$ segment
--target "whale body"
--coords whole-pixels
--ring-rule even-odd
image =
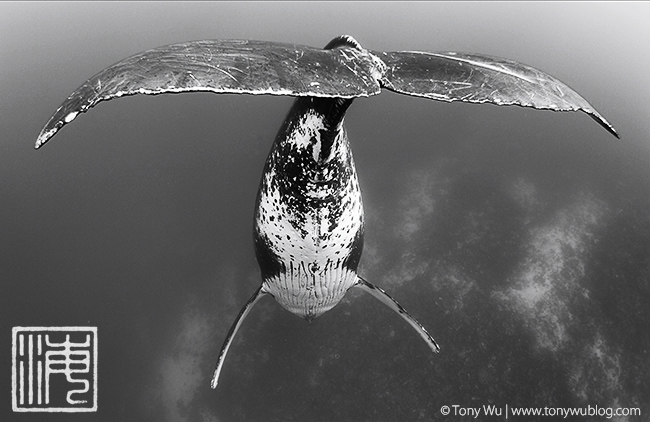
[[[439,53],[402,51],[382,52],[367,50],[351,37],[344,35],[335,38],[322,49],[298,45],[246,40],[204,40],[159,47],[127,58],[99,72],[71,94],[43,128],[36,142],[36,148],[42,147],[64,126],[100,102],[128,95],[197,92],[282,95],[297,97],[275,139],[264,168],[257,196],[253,233],[255,252],[261,273],[262,283],[241,310],[224,341],[211,382],[212,388],[216,388],[225,357],[236,333],[255,303],[266,295],[271,296],[285,309],[309,321],[332,309],[353,286],[365,290],[397,313],[412,326],[434,353],[441,348],[423,326],[382,289],[362,278],[357,271],[363,248],[364,220],[362,198],[355,166],[344,125],[345,114],[354,99],[376,95],[384,89],[407,95],[448,102],[457,101],[521,106],[557,111],[580,111],[586,113],[614,136],[619,137],[612,125],[578,94],[562,82],[539,70],[510,60],[481,55],[451,52]]]

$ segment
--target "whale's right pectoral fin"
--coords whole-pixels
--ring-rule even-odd
[[[225,357],[235,335],[242,323],[256,302],[263,297],[267,293],[264,291],[262,285],[251,297],[241,310],[230,329],[225,340],[218,358],[211,383],[211,388],[215,389],[218,383],[218,379],[224,362]]]
[[[409,324],[414,328],[427,344],[433,352],[437,353],[440,351],[440,347],[433,338],[421,324],[416,320],[396,301],[382,289],[365,280],[357,276],[358,282],[354,285],[369,293],[397,313]]]

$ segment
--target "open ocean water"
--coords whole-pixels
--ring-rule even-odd
[[[70,414],[12,412],[11,404],[12,326],[95,326],[98,330],[98,411],[82,415],[84,421],[464,421],[472,419],[469,408],[637,408],[641,416],[574,416],[565,420],[642,421],[650,416],[650,107],[649,3],[239,3],[18,3],[0,3],[0,361],[0,420],[71,421]],[[234,317],[261,282],[252,244],[253,206],[266,155],[292,101],[283,97],[198,94],[127,97],[100,104],[68,126],[38,152],[32,149],[39,131],[61,102],[90,76],[125,57],[153,47],[195,39],[246,38],[322,46],[339,34],[351,34],[367,49],[475,52],[513,59],[548,72],[576,90],[615,126],[623,139],[616,140],[586,115],[487,105],[448,104],[389,93],[353,102],[346,119],[366,209],[366,241],[359,274],[386,290],[431,332],[443,350],[436,356],[404,321],[371,297],[353,290],[331,311],[309,324],[284,310],[268,297],[260,302],[246,320],[228,354],[217,390],[208,387],[218,352]],[[525,420],[560,420],[558,415]]]

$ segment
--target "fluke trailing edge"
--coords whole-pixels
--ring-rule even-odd
[[[267,159],[257,197],[254,226],[255,253],[261,270],[262,283],[238,315],[223,344],[212,380],[212,388],[216,387],[225,356],[238,329],[256,302],[265,295],[270,295],[285,309],[307,320],[315,318],[334,307],[351,287],[359,287],[380,300],[404,318],[436,353],[440,348],[426,330],[383,290],[360,277],[357,270],[363,247],[364,214],[355,166],[343,123],[346,111],[354,99],[379,94],[383,88],[399,93],[436,100],[523,106],[556,111],[584,111],[617,138],[617,132],[588,102],[562,82],[534,68],[505,59],[466,53],[380,52],[363,49],[351,36],[339,36],[322,49],[298,45],[246,40],[206,40],[171,45],[146,51],[112,65],[91,78],[69,96],[43,128],[36,142],[36,148],[41,147],[65,125],[100,102],[127,95],[195,92],[284,95],[298,97],[279,131]]]

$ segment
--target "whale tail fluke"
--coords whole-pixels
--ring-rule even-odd
[[[81,113],[86,112],[101,102],[125,96],[143,94],[154,95],[170,93],[199,92],[210,92],[220,94],[241,94],[307,97],[346,98],[366,97],[379,94],[381,89],[377,79],[370,73],[375,66],[372,56],[365,50],[359,50],[353,38],[344,36],[335,38],[330,44],[331,49],[323,49],[294,44],[249,40],[208,40],[194,41],[158,47],[126,58],[97,73],[78,88],[64,101],[40,132],[35,147],[40,148],[64,126],[72,122]]]
[[[337,98],[348,99],[378,95],[383,87],[398,93],[449,102],[453,101],[513,105],[558,111],[582,111],[588,114],[613,135],[619,137],[614,128],[585,99],[559,80],[535,68],[513,61],[484,55],[448,52],[441,53],[409,51],[385,52],[366,50],[352,37],[343,35],[335,38],[322,49],[300,45],[250,40],[201,40],[159,47],[129,57],[103,70],[88,80],[68,97],[45,125],[38,137],[35,148],[41,147],[64,126],[100,102],[131,95],[195,92]]]
[[[387,52],[370,51],[387,66],[381,81],[382,87],[398,93],[447,102],[458,101],[473,103],[487,103],[499,105],[515,105],[553,111],[581,111],[588,114],[610,133],[619,139],[618,134],[611,124],[574,90],[556,78],[535,68],[510,60],[484,55],[450,52],[429,52],[409,51]]]

